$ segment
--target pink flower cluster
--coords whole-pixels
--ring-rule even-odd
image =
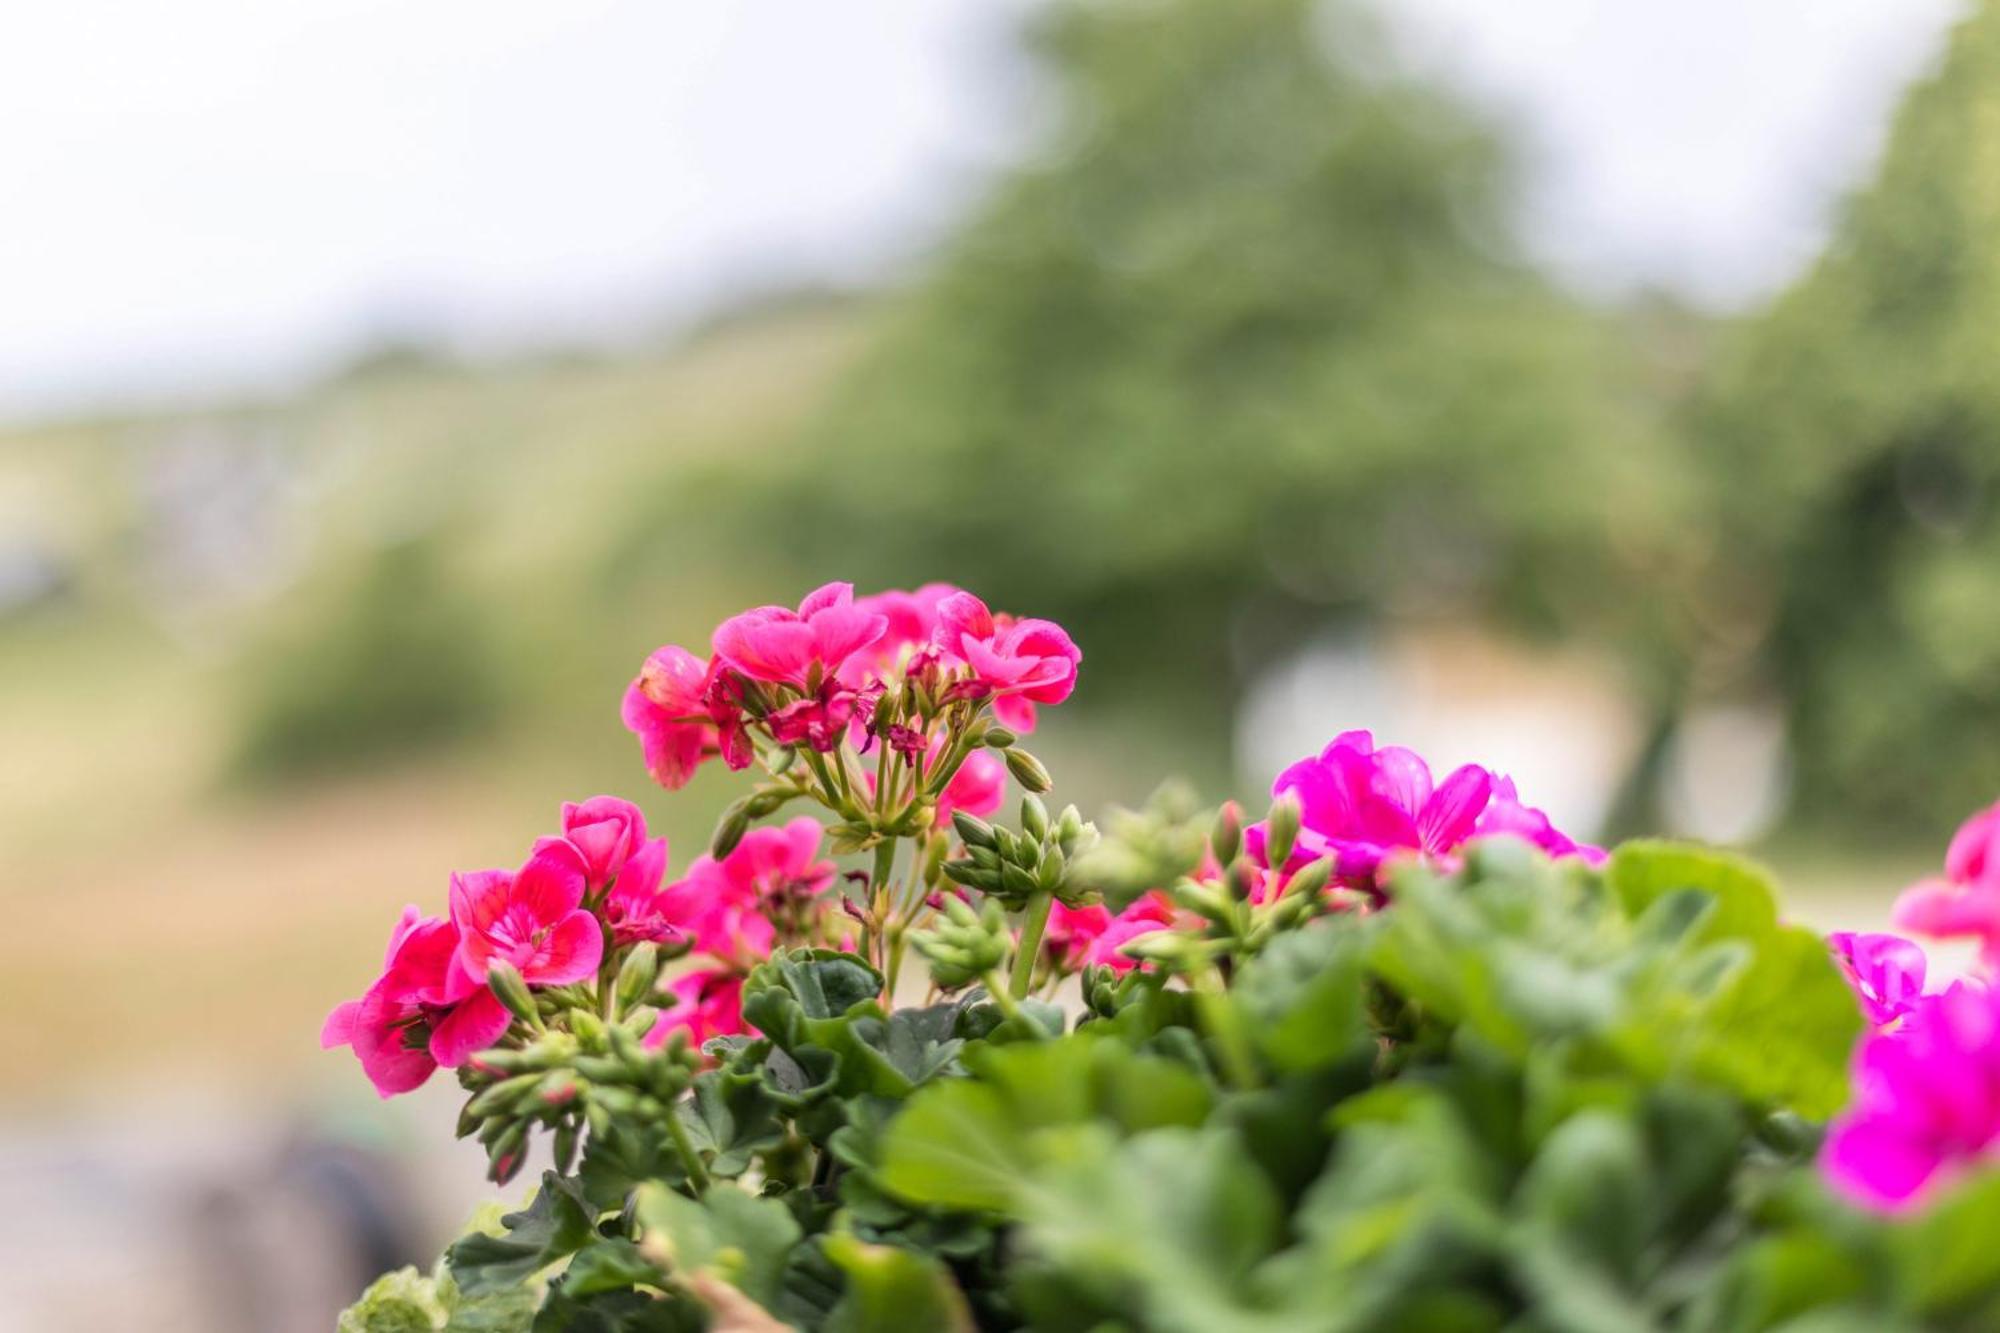
[[[1839,1192],[1865,1206],[1893,1213],[1914,1206],[1972,1166],[2000,1160],[2000,992],[1978,979],[1957,981],[1939,994],[1924,994],[1927,962],[1919,946],[1892,934],[1830,935],[1829,944],[1871,1027],[1854,1053],[1852,1102],[1831,1127],[1821,1155],[1822,1172]],[[1981,966],[1989,972],[2000,960],[2000,805],[1968,818],[1950,844],[1942,877],[1922,881],[1903,893],[1892,914],[1898,925],[1932,936],[1971,937],[1979,943]]]
[[[1283,872],[1288,874],[1323,858],[1332,857],[1336,882],[1378,892],[1385,868],[1399,858],[1419,857],[1450,866],[1461,847],[1475,838],[1505,836],[1524,840],[1554,857],[1575,856],[1597,865],[1605,856],[1599,848],[1580,845],[1553,827],[1546,814],[1521,802],[1512,780],[1476,765],[1463,765],[1435,784],[1428,764],[1412,750],[1396,746],[1376,747],[1370,731],[1340,733],[1319,755],[1296,762],[1279,774],[1272,787],[1273,797],[1292,794],[1301,806],[1301,828]],[[1257,824],[1245,832],[1253,856],[1265,861],[1265,828]]]
[[[783,826],[752,828],[724,859],[702,854],[689,868],[687,875],[661,895],[669,917],[679,923],[699,956],[698,965],[669,983],[676,1002],[646,1036],[647,1045],[658,1048],[676,1031],[686,1031],[690,1046],[698,1047],[711,1038],[744,1032],[740,1004],[743,982],[749,971],[770,956],[782,925],[792,939],[824,938],[828,921],[826,891],[834,881],[835,865],[818,859],[823,829],[814,819],[799,816]]]
[[[891,737],[872,735],[874,702],[896,680],[915,680],[936,703],[991,701],[996,717],[1019,732],[1033,728],[1036,705],[1060,703],[1074,690],[1081,653],[1067,634],[1053,622],[995,614],[975,595],[941,584],[856,598],[850,583],[830,583],[809,594],[795,610],[777,606],[754,607],[723,622],[712,635],[712,656],[706,661],[673,644],[655,651],[625,693],[624,724],[639,736],[649,772],[666,788],[682,787],[706,758],[719,757],[733,770],[747,766],[752,758],[751,729],[756,727],[776,744],[830,751],[852,735],[860,749]],[[904,747],[925,748],[931,737],[898,738]]]
[[[1848,1108],[1833,1122],[1822,1150],[1821,1167],[1831,1183],[1844,1195],[1866,1206],[1893,1212],[1917,1205],[1936,1188],[1971,1166],[2000,1159],[2000,993],[1962,980],[1941,993],[1922,998],[1903,1012],[1893,1027],[1872,1032],[1858,1045],[1853,1062],[1854,1096]]]
[[[775,921],[816,919],[826,909],[816,899],[832,880],[832,863],[816,861],[821,827],[809,818],[751,831],[722,861],[703,855],[676,883],[666,884],[667,840],[648,837],[643,813],[626,801],[604,796],[562,807],[562,835],[538,840],[521,868],[453,874],[447,917],[426,917],[411,905],[393,931],[382,973],[360,998],[337,1006],[322,1027],[323,1046],[350,1046],[382,1097],[415,1089],[438,1067],[455,1068],[502,1040],[514,1020],[487,982],[494,963],[509,964],[531,989],[601,981],[620,951],[642,942],[686,941],[703,956],[702,965],[671,984],[674,1005],[648,1036],[655,1045],[683,1027],[693,1042],[741,1029],[736,1000],[744,973],[772,951]]]

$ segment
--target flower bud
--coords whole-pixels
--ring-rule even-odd
[[[1271,807],[1266,820],[1265,856],[1267,865],[1273,868],[1282,868],[1291,857],[1301,826],[1301,807],[1296,795],[1288,791],[1277,797]]]
[[[1049,817],[1045,806],[1033,794],[1023,797],[1020,809],[1021,826],[1026,836],[1037,844],[1045,841],[1049,831]]]
[[[607,1036],[604,1022],[593,1010],[582,1008],[571,1010],[569,1018],[570,1026],[578,1039],[588,1050],[601,1051],[606,1048]]]
[[[511,964],[502,959],[494,959],[489,963],[487,975],[488,983],[493,993],[514,1017],[534,1028],[541,1027],[541,1019],[533,996],[518,970]]]
[[[962,842],[969,848],[991,848],[996,845],[994,828],[984,820],[963,811],[954,811],[952,818],[953,826]]]
[[[726,810],[713,835],[710,847],[711,855],[719,860],[726,857],[737,846],[748,831],[750,816],[745,804],[740,801],[733,804]]]
[[[568,1175],[574,1167],[579,1140],[577,1122],[572,1118],[566,1118],[557,1126],[553,1139],[552,1154],[555,1168],[559,1174]]]
[[[1284,885],[1283,894],[1285,898],[1308,900],[1319,894],[1330,880],[1334,864],[1331,857],[1322,857],[1294,873]]]
[[[1239,859],[1230,863],[1225,874],[1225,880],[1231,896],[1238,902],[1248,902],[1259,882],[1259,872],[1247,860]]]
[[[632,1008],[621,1021],[621,1026],[636,1037],[644,1038],[656,1024],[660,1014],[660,1010],[650,1004],[641,1004]]]
[[[1217,863],[1226,866],[1234,862],[1241,847],[1243,827],[1241,809],[1232,801],[1224,803],[1217,815],[1210,836],[1210,844]]]
[[[465,1107],[465,1116],[482,1120],[503,1115],[514,1109],[517,1103],[541,1082],[544,1076],[539,1073],[529,1073],[515,1076],[494,1085],[471,1099]]]
[[[1009,772],[1020,786],[1030,793],[1044,793],[1052,788],[1052,780],[1046,768],[1031,754],[1018,748],[1010,748],[1005,751],[1005,762]]]
[[[1037,879],[1017,864],[1009,863],[1002,867],[1000,883],[1002,890],[1009,896],[1024,899],[1036,893],[1040,888]]]
[[[990,748],[1005,749],[1012,747],[1019,738],[1014,731],[1002,726],[993,726],[986,731],[983,738],[983,743]]]
[[[651,942],[642,942],[633,949],[621,966],[616,979],[616,996],[621,1011],[627,1010],[647,999],[652,993],[658,971],[658,951]]]

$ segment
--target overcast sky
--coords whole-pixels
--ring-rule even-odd
[[[556,3],[540,0],[206,0],[61,0],[0,18],[0,415],[70,410],[98,402],[234,391],[308,376],[380,331],[446,332],[477,348],[633,332],[754,281],[867,278],[920,251],[974,186],[1027,135],[1033,105],[1005,39],[1029,0],[965,4],[929,0]],[[1720,306],[1752,299],[1792,273],[1816,245],[1827,202],[1866,166],[1897,93],[1934,55],[1957,4],[1943,0],[1402,0],[1412,57],[1460,82],[1532,146],[1532,230],[1543,253],[1594,291],[1661,282]]]

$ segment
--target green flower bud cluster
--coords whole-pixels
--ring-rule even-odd
[[[913,945],[929,962],[932,980],[944,992],[951,992],[986,978],[1006,961],[1012,948],[1012,936],[998,901],[988,897],[977,911],[962,899],[952,895],[944,900],[944,920],[910,937]]]
[[[646,1050],[642,1040],[658,1021],[659,1011],[646,1002],[654,992],[660,955],[655,945],[641,944],[624,960],[615,985],[619,1017],[609,1021],[592,1008],[566,1002],[581,998],[549,991],[531,992],[513,968],[498,962],[489,971],[489,982],[500,1001],[532,1032],[528,1040],[487,1049],[459,1070],[460,1085],[472,1094],[460,1112],[457,1137],[476,1136],[487,1152],[490,1178],[504,1185],[520,1171],[529,1137],[537,1127],[552,1131],[556,1168],[566,1173],[573,1166],[583,1131],[604,1132],[616,1117],[660,1118],[687,1087],[700,1062],[679,1039],[656,1051]]]
[[[1031,794],[1022,801],[1019,832],[991,824],[964,812],[954,812],[953,824],[964,847],[965,857],[944,863],[943,873],[954,882],[979,890],[1009,910],[1021,910],[1036,894],[1051,894],[1067,905],[1079,906],[1090,900],[1089,891],[1068,874],[1070,866],[1097,842],[1096,828],[1082,818],[1074,805],[1067,806],[1053,820],[1040,800]]]
[[[1278,933],[1297,927],[1325,910],[1322,894],[1333,871],[1330,859],[1322,858],[1292,873],[1277,892],[1268,887],[1276,873],[1253,861],[1245,852],[1242,812],[1231,802],[1219,811],[1209,833],[1209,851],[1222,873],[1215,879],[1179,878],[1166,890],[1177,906],[1206,923],[1205,930],[1164,930],[1140,937],[1125,946],[1124,953],[1172,973],[1202,973],[1224,957],[1239,960],[1255,955]],[[1264,863],[1282,867],[1292,855],[1300,829],[1300,810],[1295,797],[1286,793],[1273,802],[1264,822]]]

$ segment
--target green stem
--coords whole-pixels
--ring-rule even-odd
[[[1030,897],[1026,909],[1010,978],[1009,991],[1012,998],[1018,1000],[1026,997],[1030,989],[1042,939],[1054,902],[1053,894],[1039,891]]]
[[[1253,1090],[1260,1084],[1257,1067],[1241,1022],[1241,1014],[1232,1001],[1219,970],[1211,965],[1192,978],[1196,1004],[1203,1026],[1215,1044],[1225,1074],[1233,1087],[1240,1090]]]
[[[690,1140],[675,1108],[670,1105],[666,1118],[670,1135],[677,1151],[698,1194],[705,1192],[710,1184],[709,1174]]]
[[[1021,1012],[1018,1000],[1007,992],[1007,988],[1000,985],[998,976],[989,971],[983,976],[982,980],[989,995],[1006,1019],[1012,1020],[1019,1017]]]

